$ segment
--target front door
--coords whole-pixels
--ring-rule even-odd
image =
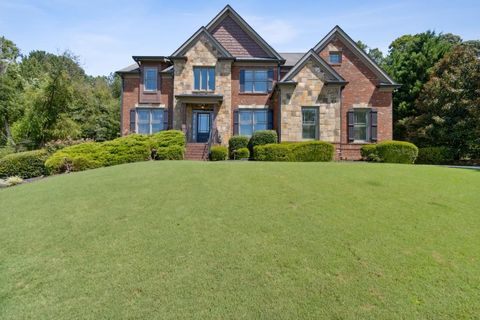
[[[210,113],[208,112],[197,112],[196,115],[196,138],[197,142],[207,142],[209,138],[211,125],[211,120]]]

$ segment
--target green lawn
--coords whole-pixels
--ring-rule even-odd
[[[121,318],[204,319],[238,319],[393,318],[414,319],[471,318],[480,316],[480,172],[439,167],[354,163],[321,163],[185,162],[149,162],[125,165],[54,177],[0,191],[0,319],[117,319]]]

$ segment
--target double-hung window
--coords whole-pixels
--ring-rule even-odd
[[[158,71],[157,73],[157,68],[153,68],[147,67],[148,68],[144,68],[144,91],[151,91],[149,92],[157,91],[157,77]]]
[[[314,139],[312,140],[318,139],[318,108],[312,107],[303,107],[302,110],[302,139]]]
[[[240,71],[240,92],[245,93],[266,93],[272,90],[273,80],[273,69],[258,69],[250,70],[246,69]]]
[[[194,67],[194,90],[199,91],[214,91],[215,89],[215,67]]]
[[[239,130],[238,134],[245,136],[251,136],[255,131],[262,130],[267,130],[269,127],[269,110],[240,110],[238,114],[239,116]]]
[[[353,119],[354,141],[368,141],[370,140],[368,127],[369,129],[369,110],[367,109],[355,109],[353,112]]]
[[[137,108],[137,132],[141,134],[152,134],[163,130],[164,118],[164,110],[159,108],[158,109],[154,108]]]

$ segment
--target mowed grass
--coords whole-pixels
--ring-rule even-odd
[[[53,177],[0,191],[0,319],[254,319],[314,319],[319,318],[412,319],[472,318],[480,316],[480,172],[467,170],[422,166],[348,163],[277,163],[231,162],[215,163],[185,162],[149,162],[124,165]]]

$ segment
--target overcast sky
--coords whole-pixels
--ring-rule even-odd
[[[480,39],[480,0],[446,1],[411,0],[397,1],[362,1],[358,0],[328,1],[319,0],[315,1],[246,0],[242,1],[184,1],[171,0],[165,1],[105,0],[87,1],[47,0],[43,1],[23,0],[0,0],[0,34],[15,42],[24,54],[34,50],[43,50],[55,53],[69,50],[78,56],[84,69],[90,75],[105,75],[133,63],[131,55],[169,55],[201,26],[205,25],[228,3],[268,42],[279,52],[304,52],[315,45],[331,28],[338,24],[355,40],[361,40],[371,47],[377,47],[386,52],[390,43],[398,36],[432,30],[439,32],[450,32],[461,36],[465,40]]]

